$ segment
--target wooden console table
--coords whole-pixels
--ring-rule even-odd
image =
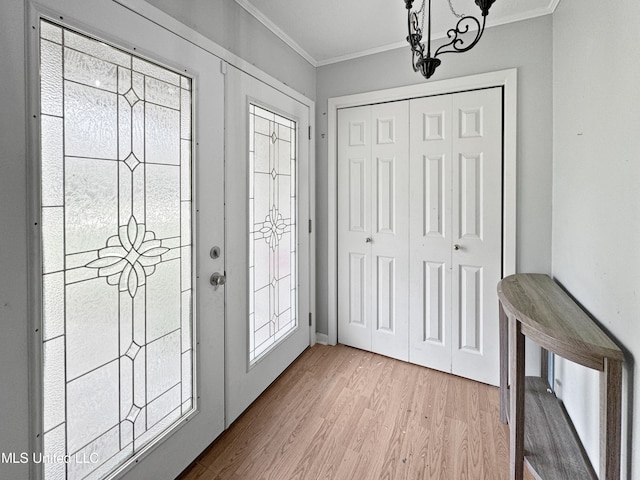
[[[607,480],[620,480],[620,468],[622,351],[549,276],[541,274],[517,274],[504,278],[498,285],[498,295],[500,302],[500,365],[501,422],[510,424],[510,479],[515,480],[523,479],[524,459],[536,477],[541,479],[566,480],[597,478],[565,413],[554,394],[548,393],[543,349],[543,377],[525,377],[525,336],[529,337],[544,349],[587,367],[600,371],[600,477]]]

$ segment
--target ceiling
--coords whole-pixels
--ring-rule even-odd
[[[406,46],[407,24],[406,10],[403,0],[234,0],[271,30],[313,65],[320,66],[369,54]],[[487,21],[487,27],[508,23],[553,13],[560,0],[498,0],[491,8]],[[433,38],[443,38],[447,30],[455,25],[456,18],[452,14],[447,0],[432,0]],[[450,0],[458,13],[479,16],[479,10],[473,0]],[[416,0],[415,6],[420,7],[420,0]]]

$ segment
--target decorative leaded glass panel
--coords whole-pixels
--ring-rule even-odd
[[[45,459],[68,454],[70,462],[45,462],[45,479],[72,478],[104,478],[133,457],[194,408],[191,228],[192,195],[191,190],[191,79],[90,38],[44,20],[40,22],[41,118],[41,190],[43,329],[43,446]]]
[[[296,122],[269,111],[256,105],[249,105],[250,138],[249,151],[249,345],[249,361],[253,362],[266,353],[283,338],[297,327],[296,250]]]

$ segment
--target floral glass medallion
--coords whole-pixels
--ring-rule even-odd
[[[274,252],[279,245],[280,240],[287,229],[287,226],[282,216],[274,205],[267,216],[260,231],[264,236],[264,240]]]
[[[144,224],[137,224],[135,217],[131,216],[127,225],[119,227],[119,234],[108,239],[107,246],[98,251],[99,258],[85,265],[90,268],[98,268],[98,276],[105,277],[110,285],[119,285],[120,292],[127,291],[131,297],[135,297],[138,287],[143,286],[147,276],[154,273],[156,265],[161,262],[161,256],[170,250],[162,246],[160,241],[156,240],[154,232],[146,232]]]

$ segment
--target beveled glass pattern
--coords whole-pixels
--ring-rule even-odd
[[[191,123],[192,84],[189,78],[43,19],[40,23],[41,117],[41,183],[43,355],[43,448],[45,457],[69,455],[69,462],[44,464],[44,479],[106,478],[194,408],[194,345],[191,240],[192,184]]]
[[[250,138],[249,147],[249,343],[249,361],[254,362],[265,354],[297,327],[297,289],[296,274],[297,270],[296,253],[296,122],[269,111],[256,105],[249,105]]]

